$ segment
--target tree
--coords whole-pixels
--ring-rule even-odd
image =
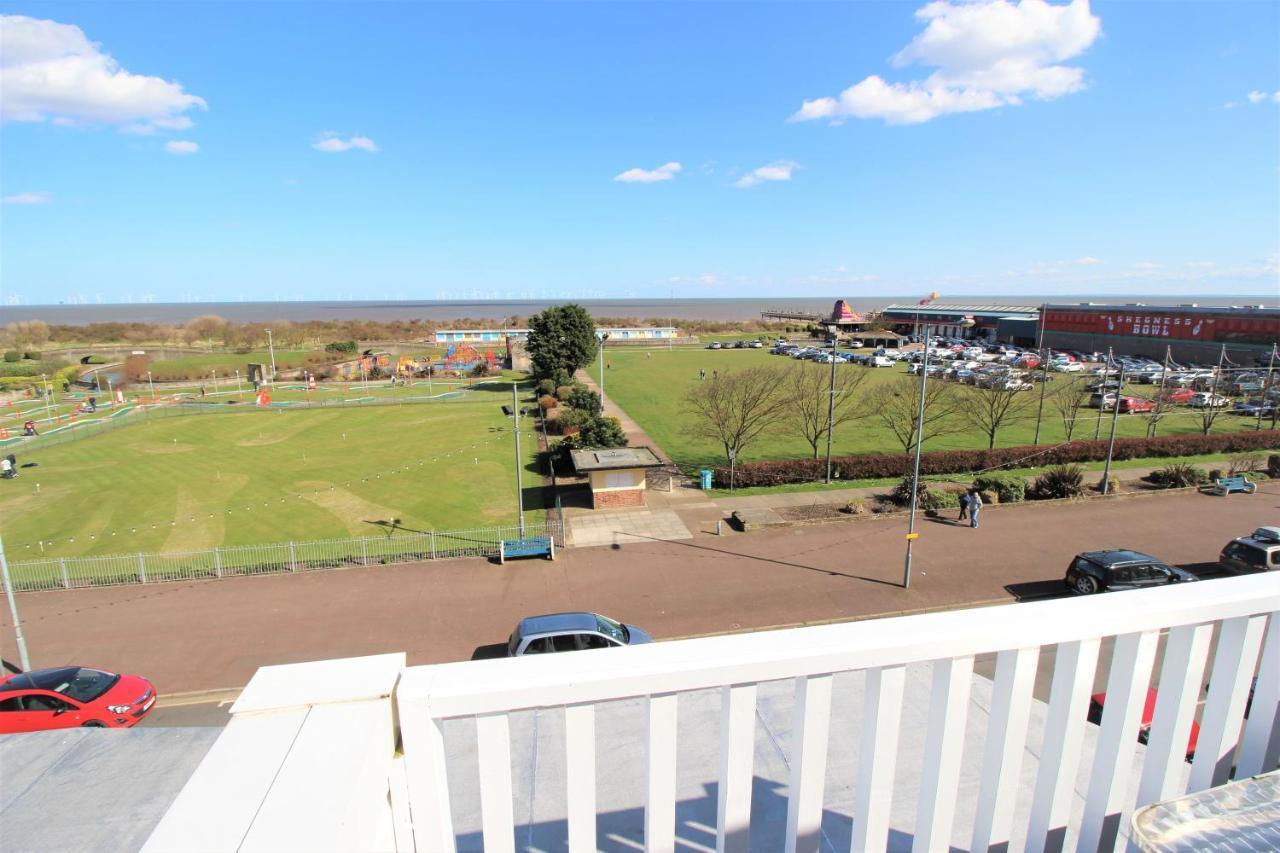
[[[811,447],[814,459],[818,458],[820,446],[827,437],[829,426],[833,429],[867,414],[867,410],[857,392],[872,371],[836,366],[833,388],[830,365],[820,366],[799,360],[787,370],[781,393],[785,395],[788,405],[786,421],[789,429],[802,436]]]
[[[924,441],[944,435],[962,431],[966,425],[955,418],[959,410],[959,396],[955,386],[939,381],[928,383],[925,393],[923,429],[917,423],[920,398],[919,383],[914,377],[902,376],[898,380],[882,385],[870,398],[870,408],[908,454],[914,450],[918,441]]]
[[[588,418],[582,425],[579,432],[575,438],[575,445],[586,448],[615,448],[627,446],[628,442],[620,422],[617,418],[596,415]]]
[[[202,315],[187,322],[184,328],[184,337],[191,343],[202,340],[206,342],[207,347],[212,349],[214,337],[221,337],[227,326],[227,321],[222,317],[215,315]]]
[[[1055,389],[1051,396],[1051,404],[1062,420],[1066,441],[1070,443],[1074,432],[1078,425],[1082,411],[1090,398],[1090,393],[1087,389],[1083,380],[1073,380]]]
[[[529,336],[526,344],[535,376],[539,378],[554,376],[560,370],[571,375],[591,362],[596,350],[595,323],[585,309],[575,304],[566,304],[547,308],[529,319]]]
[[[11,322],[6,329],[6,336],[15,348],[21,350],[27,350],[43,346],[50,338],[50,327],[44,321],[38,320]]]
[[[125,360],[123,367],[123,374],[126,379],[131,382],[137,382],[146,378],[149,370],[149,361],[146,356],[138,355],[132,355]]]
[[[1160,422],[1168,412],[1169,403],[1168,392],[1160,392],[1152,396],[1153,408],[1143,416],[1147,423],[1147,437],[1155,437]]]
[[[983,388],[967,385],[959,396],[959,412],[965,420],[978,426],[989,439],[989,449],[994,449],[999,430],[1003,427],[1026,417],[1035,400],[1034,396],[1021,391],[1008,388]]]
[[[777,431],[788,417],[788,399],[782,391],[783,379],[777,369],[760,366],[743,370],[722,372],[713,380],[695,383],[684,398],[694,417],[684,430],[691,437],[714,441],[722,447],[728,462],[740,457],[745,449],[765,434]]]

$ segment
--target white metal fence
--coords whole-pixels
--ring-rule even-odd
[[[501,540],[551,536],[559,547],[563,547],[563,534],[558,521],[526,523],[523,532],[516,526],[476,528],[465,530],[403,533],[387,536],[245,545],[181,552],[124,554],[104,556],[52,558],[9,563],[14,591],[29,591],[191,580],[411,562],[467,556],[496,556]]]

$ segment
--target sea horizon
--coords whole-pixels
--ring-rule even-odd
[[[875,311],[889,305],[920,303],[919,294],[850,297],[834,296],[727,298],[661,298],[476,300],[351,300],[69,304],[0,306],[0,324],[38,319],[56,325],[81,325],[104,322],[136,322],[154,324],[180,324],[199,316],[214,314],[232,322],[356,320],[425,320],[434,321],[524,318],[553,305],[572,303],[583,305],[593,317],[633,318],[650,321],[681,320],[739,321],[760,319],[762,311],[786,311],[829,314],[837,300],[844,299],[855,312]],[[1044,304],[1085,303],[1116,305],[1207,305],[1276,307],[1280,301],[1242,294],[1206,295],[1168,294],[1117,295],[1113,294],[1049,294],[969,295],[959,294],[937,299],[934,304],[1034,307]]]

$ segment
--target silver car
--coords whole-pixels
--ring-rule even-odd
[[[609,648],[620,646],[652,643],[652,637],[640,628],[622,623],[602,615],[588,612],[567,612],[523,618],[509,638],[507,649],[509,657],[557,652]]]

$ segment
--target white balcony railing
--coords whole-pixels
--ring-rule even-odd
[[[148,849],[335,849],[335,845],[418,851],[546,849],[882,850],[1113,849],[1125,838],[1132,808],[1278,767],[1280,749],[1280,572],[1145,591],[664,643],[602,652],[400,668],[399,655],[262,669],[233,710],[234,719],[152,836]],[[1101,727],[1085,720],[1096,678],[1108,695]],[[1159,686],[1148,744],[1137,742],[1149,685]],[[1193,762],[1183,760],[1194,720],[1201,728]],[[975,662],[995,660],[993,682],[974,676]],[[1048,689],[1047,705],[1033,698],[1038,668]]]

